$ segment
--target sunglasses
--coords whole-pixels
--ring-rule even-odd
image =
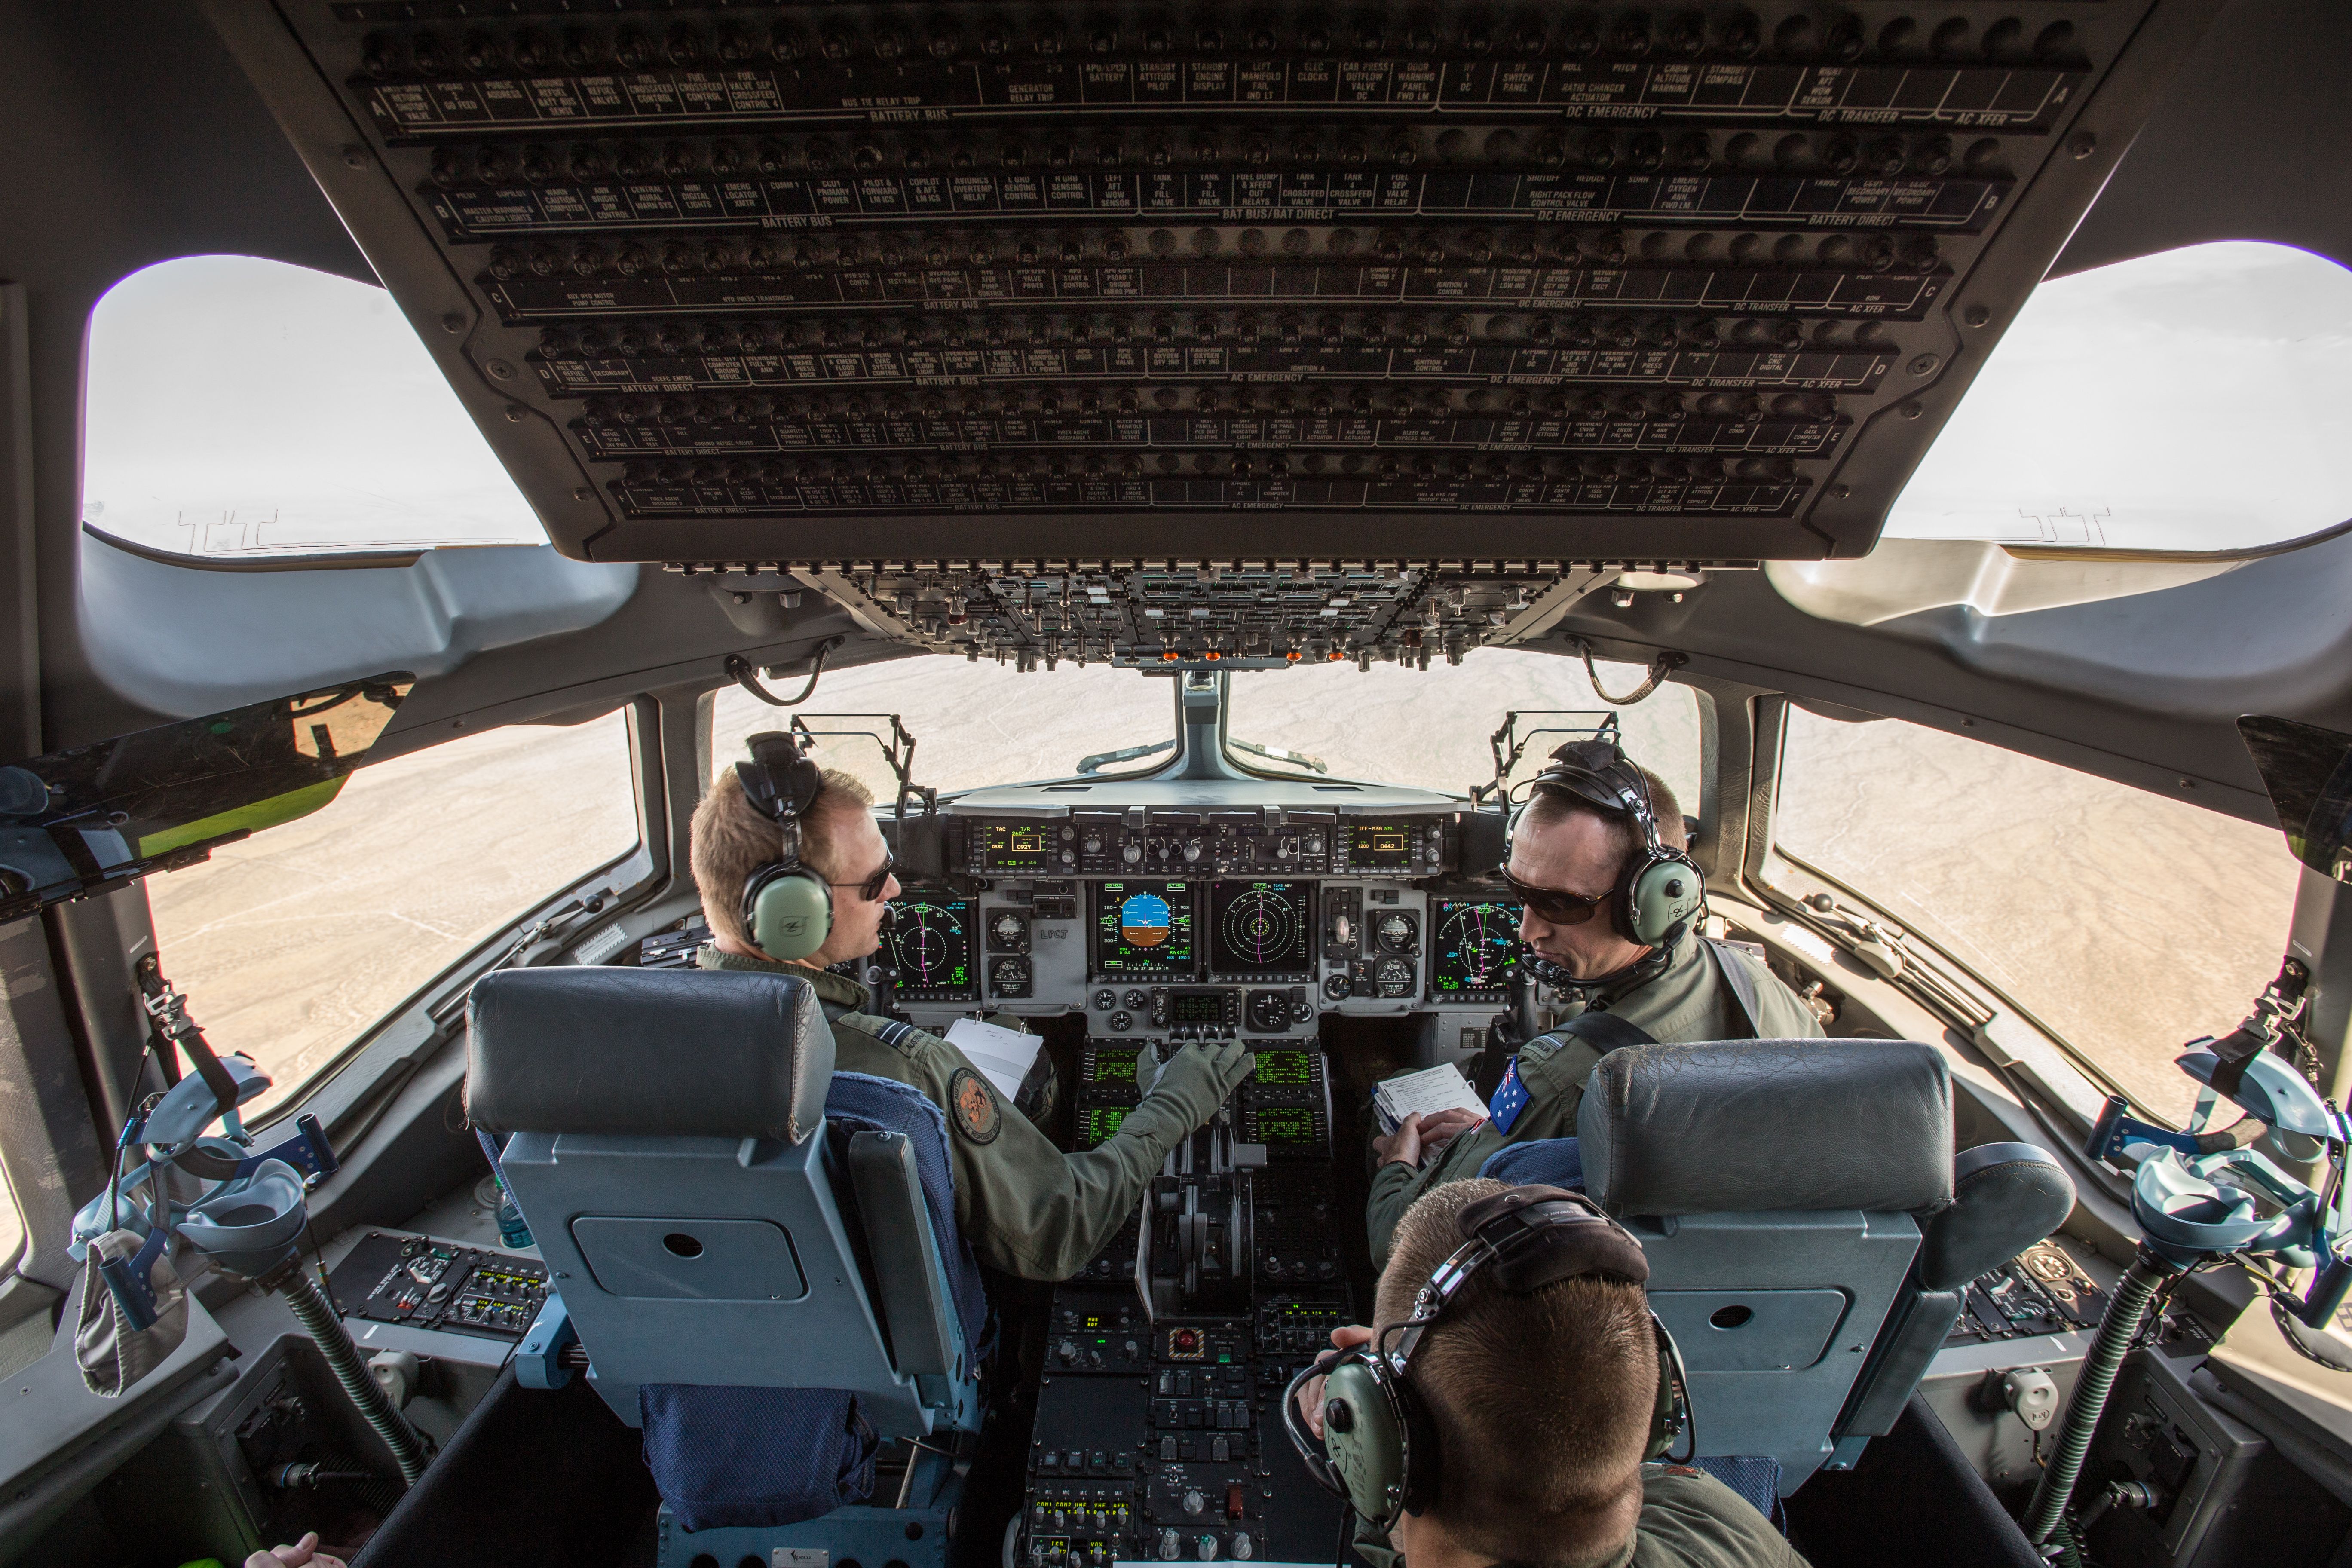
[[[1586,922],[1613,897],[1613,893],[1590,898],[1562,889],[1542,888],[1527,884],[1513,877],[1507,868],[1500,868],[1500,876],[1515,896],[1538,917],[1553,925],[1575,925]]]
[[[886,853],[886,858],[880,868],[862,881],[855,883],[837,882],[828,884],[835,887],[856,887],[862,900],[868,902],[878,901],[883,898],[885,889],[895,873],[895,853]]]

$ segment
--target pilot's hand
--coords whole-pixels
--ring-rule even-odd
[[[1319,1373],[1300,1385],[1297,1397],[1302,1421],[1318,1440],[1323,1436],[1324,1393],[1327,1378]],[[1370,1343],[1373,1338],[1373,1331],[1368,1327],[1350,1325],[1334,1329],[1330,1336],[1333,1346],[1339,1352],[1353,1349]]]
[[[252,1552],[245,1562],[244,1568],[347,1568],[342,1560],[319,1551],[320,1538],[315,1531],[306,1533],[299,1542]]]
[[[1417,1168],[1457,1136],[1486,1121],[1485,1114],[1465,1109],[1451,1109],[1425,1117],[1417,1112],[1408,1115],[1392,1133],[1373,1140],[1374,1155],[1380,1163],[1398,1163]]]
[[[1186,1044],[1160,1068],[1150,1094],[1171,1093],[1183,1105],[1191,1126],[1201,1126],[1214,1115],[1234,1088],[1249,1076],[1255,1066],[1255,1058],[1245,1041],[1235,1040]]]

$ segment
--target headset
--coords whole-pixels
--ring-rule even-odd
[[[1533,1184],[1475,1202],[1463,1209],[1457,1223],[1467,1240],[1438,1267],[1416,1295],[1410,1317],[1386,1329],[1373,1344],[1321,1357],[1294,1377],[1284,1397],[1285,1427],[1311,1476],[1384,1532],[1403,1514],[1424,1512],[1439,1496],[1439,1443],[1427,1405],[1412,1385],[1412,1361],[1431,1330],[1472,1278],[1491,1271],[1501,1290],[1524,1297],[1561,1279],[1601,1275],[1644,1284],[1650,1272],[1641,1243],[1583,1194]],[[1673,1338],[1653,1310],[1649,1317],[1657,1349],[1659,1382],[1643,1460],[1664,1458],[1685,1433],[1696,1449],[1686,1371]],[[1318,1372],[1325,1374],[1322,1441],[1306,1427],[1298,1406],[1299,1389]]]
[[[781,830],[782,848],[779,858],[757,867],[746,880],[740,907],[744,929],[754,947],[778,960],[803,960],[818,952],[829,935],[834,913],[829,883],[818,871],[801,863],[803,821],[823,788],[823,772],[797,737],[785,731],[761,731],[747,738],[752,760],[734,764],[747,802]]]
[[[1705,910],[1704,876],[1685,852],[1667,847],[1662,837],[1647,784],[1641,772],[1612,741],[1588,740],[1569,742],[1551,752],[1551,763],[1531,781],[1529,798],[1513,812],[1506,833],[1504,860],[1507,867],[1518,825],[1537,794],[1566,795],[1603,811],[1631,816],[1642,841],[1622,877],[1610,904],[1613,928],[1626,940],[1646,947],[1672,946]]]

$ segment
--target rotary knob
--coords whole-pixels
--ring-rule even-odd
[[[1083,839],[1081,848],[1087,857],[1099,856],[1105,845],[1099,835],[1090,833]]]
[[[1182,1494],[1179,1504],[1185,1514],[1198,1516],[1205,1508],[1205,1500],[1202,1493],[1196,1489],[1189,1489]]]
[[[1182,1550],[1182,1542],[1178,1531],[1172,1527],[1163,1527],[1159,1532],[1156,1543],[1159,1557],[1163,1561],[1172,1562],[1178,1559]]]
[[[1247,1531],[1236,1531],[1232,1537],[1229,1550],[1231,1558],[1241,1561],[1249,1561],[1254,1555],[1254,1543]]]
[[[1188,862],[1196,862],[1201,858],[1203,852],[1203,846],[1198,838],[1185,841],[1181,850],[1182,858]]]
[[[1218,1545],[1215,1535],[1204,1532],[1197,1537],[1195,1543],[1195,1555],[1198,1561],[1206,1562],[1215,1560]]]
[[[1121,858],[1125,863],[1132,866],[1140,864],[1143,858],[1143,849],[1139,844],[1129,843],[1121,848]]]

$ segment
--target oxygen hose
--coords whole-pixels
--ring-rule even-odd
[[[2143,1246],[2111,1299],[2074,1385],[2053,1455],[2040,1479],[2026,1519],[2025,1534],[2036,1548],[2048,1544],[2057,1533],[2116,1376],[2142,1326],[2150,1300],[2161,1286],[2182,1269]]]
[[[391,1450],[406,1485],[413,1486],[421,1477],[429,1455],[425,1440],[393,1405],[360,1359],[355,1346],[330,1304],[294,1259],[258,1283],[285,1296],[295,1316],[317,1345],[352,1404]]]

